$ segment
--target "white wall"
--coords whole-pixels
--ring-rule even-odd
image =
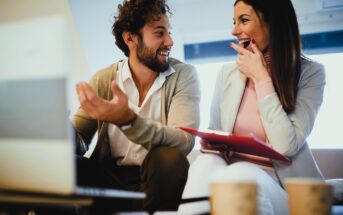
[[[112,34],[112,27],[114,20],[114,16],[117,12],[117,5],[123,1],[119,0],[96,0],[98,1],[90,0],[69,0],[78,31],[80,35],[80,39],[85,51],[86,57],[90,67],[90,71],[93,73],[100,69],[105,67],[121,59],[125,58],[125,55],[119,50],[115,44],[115,40]],[[174,46],[171,53],[171,56],[184,61],[183,42],[183,38],[180,36],[182,31],[179,29],[174,27],[173,21],[174,15],[171,19],[172,31],[174,42]]]
[[[298,21],[300,26],[301,33],[313,33],[318,32],[339,30],[343,29],[343,7],[335,9],[329,10],[323,10],[320,5],[326,0],[292,0],[298,17]],[[341,1],[343,1],[339,0],[336,2]]]
[[[233,10],[233,0],[217,0],[213,1],[203,0],[169,0],[168,3],[174,12],[171,18],[172,32],[174,39],[174,47],[171,56],[184,60],[183,46],[184,44],[232,39],[231,35]],[[83,47],[85,52],[90,69],[92,73],[124,57],[120,50],[115,46],[113,37],[111,33],[111,27],[113,23],[113,17],[117,10],[117,4],[123,2],[120,0],[69,0]],[[300,25],[300,29],[302,33],[310,33],[324,31],[330,31],[343,29],[343,9],[326,11],[318,11],[318,5],[322,0],[292,0],[297,13]]]
[[[117,60],[124,58],[124,54],[116,47],[114,39],[111,32],[111,27],[113,23],[113,17],[117,9],[117,5],[122,1],[115,0],[111,1],[105,0],[69,0],[69,3],[72,10],[78,32],[79,32],[81,43],[84,49],[91,73],[93,73],[100,69],[105,67]]]
[[[232,10],[233,0],[217,0],[213,1],[203,0],[170,0],[170,5],[175,11],[174,15],[172,19],[174,28],[178,29],[182,34],[183,41],[186,43],[192,43],[214,41],[220,40],[224,40],[228,39],[231,35],[230,34],[232,28],[233,16]]]
[[[231,30],[233,26],[233,6],[234,0],[217,0],[213,1],[201,0],[170,0],[171,4],[175,9],[174,26],[180,29],[185,43],[191,43],[211,41],[222,40],[233,38],[231,35]],[[298,17],[301,33],[311,33],[325,31],[330,31],[339,29],[343,29],[343,8],[336,10],[318,10],[320,3],[324,0],[294,0],[292,1]]]

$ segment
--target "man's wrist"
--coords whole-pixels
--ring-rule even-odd
[[[125,130],[132,127],[132,126],[136,120],[137,118],[137,114],[131,110],[130,110],[128,115],[129,115],[127,120],[119,125],[117,126],[119,126],[121,130]]]

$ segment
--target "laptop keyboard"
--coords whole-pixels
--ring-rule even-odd
[[[146,197],[146,194],[142,192],[138,192],[122,190],[110,189],[105,188],[85,187],[77,187],[75,191],[76,194],[78,195],[94,197],[106,197],[115,198],[113,197],[123,198],[138,199],[142,199]]]

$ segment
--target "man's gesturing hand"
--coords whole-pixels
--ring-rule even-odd
[[[122,92],[120,88],[116,84],[114,80],[111,85],[111,89],[115,97],[111,100],[106,100],[98,96],[93,90],[89,84],[85,82],[81,82],[76,85],[77,92],[79,101],[82,108],[92,117],[98,120],[104,121],[116,124],[118,126],[120,126],[128,124],[136,118],[136,114],[129,108],[128,103],[128,98],[126,94]]]

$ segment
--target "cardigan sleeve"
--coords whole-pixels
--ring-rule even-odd
[[[103,122],[90,117],[80,106],[77,111],[74,115],[72,119],[72,123],[76,132],[76,143],[79,145],[85,144],[88,146],[91,142],[93,137],[100,126]],[[97,72],[91,79],[89,83],[92,88],[96,93],[96,94],[105,99],[109,99],[112,95],[109,89],[112,81],[114,78],[115,71],[117,67],[117,64],[113,64]]]

